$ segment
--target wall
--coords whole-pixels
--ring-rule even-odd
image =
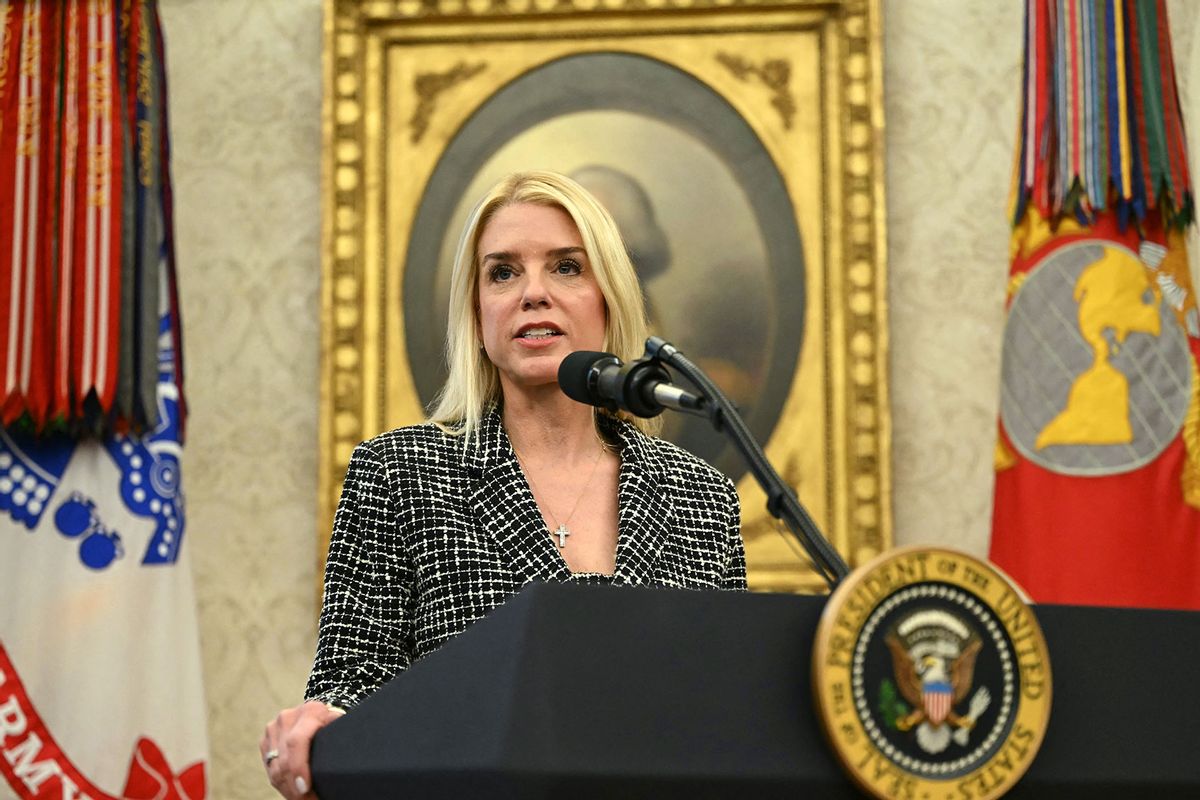
[[[162,4],[168,62],[178,251],[190,420],[183,469],[190,541],[199,599],[211,746],[210,797],[222,800],[276,796],[264,779],[256,745],[264,724],[279,708],[298,702],[315,647],[314,621],[317,376],[319,354],[321,30],[321,0],[166,0]]]
[[[300,697],[314,646],[314,575],[319,284],[321,0],[162,0],[169,66],[178,241],[191,417],[184,469],[192,552],[199,598],[212,753],[211,798],[271,798],[258,758],[257,741],[266,720]],[[1021,39],[1021,3],[896,0],[885,3],[885,84],[896,531],[898,543],[944,543],[983,555],[987,543],[1008,235],[1005,211],[1014,138]],[[1185,112],[1200,89],[1200,41],[1193,36],[1198,6],[1177,0],[1169,3]]]

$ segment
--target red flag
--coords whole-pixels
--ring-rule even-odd
[[[1087,228],[1066,220],[1055,233],[1031,210],[1014,235],[1009,312],[1004,345],[1001,406],[991,558],[1014,577],[1037,601],[1200,609],[1200,375],[1195,364],[1200,351],[1196,309],[1181,232],[1164,233],[1151,217],[1140,234],[1132,225],[1122,232],[1111,215],[1103,215]]]
[[[1013,235],[1004,348],[991,557],[1040,601],[1200,609],[1200,326],[1182,232],[1193,221],[1193,202],[1163,1],[1074,3],[1027,0],[1021,118],[1012,201]]]

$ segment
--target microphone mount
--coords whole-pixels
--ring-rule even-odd
[[[667,408],[701,416],[708,417],[707,400],[671,384],[671,375],[659,361],[644,357],[624,365],[615,355],[604,353],[578,352],[570,355],[560,369],[560,385],[567,395],[578,401],[601,407],[612,412],[623,410],[643,418],[655,417]],[[569,383],[564,383],[564,374],[573,376]],[[586,372],[580,373],[580,364],[586,364]],[[583,359],[572,364],[573,359]]]
[[[632,368],[645,363],[670,366],[686,378],[700,393],[700,406],[690,412],[707,417],[714,428],[725,434],[742,456],[751,472],[767,496],[767,510],[774,517],[781,520],[811,558],[814,565],[832,591],[850,571],[849,567],[820,531],[792,489],[775,470],[734,405],[708,376],[670,343],[659,337],[647,339],[644,356],[628,366]]]

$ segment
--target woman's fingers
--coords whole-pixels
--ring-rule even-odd
[[[318,701],[308,701],[300,706],[282,711],[275,719],[268,723],[260,744],[260,753],[272,784],[282,796],[289,798],[315,799],[309,766],[309,753],[313,737],[318,729],[345,713]]]
[[[310,701],[299,707],[300,713],[294,723],[284,734],[287,749],[291,760],[289,764],[294,786],[299,795],[305,795],[311,791],[312,784],[309,760],[312,739],[317,731],[344,713],[318,701]]]
[[[295,789],[294,782],[289,779],[291,757],[287,744],[287,732],[294,724],[299,711],[298,707],[281,711],[274,719],[267,723],[260,745],[260,753],[271,784],[281,795],[290,799],[299,796]]]

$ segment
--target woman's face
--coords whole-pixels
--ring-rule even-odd
[[[503,390],[556,383],[558,367],[565,356],[576,350],[601,350],[605,339],[606,305],[578,230],[571,217],[562,208],[529,204],[504,206],[486,224],[479,238],[478,317],[479,332],[489,358],[498,369]]]

